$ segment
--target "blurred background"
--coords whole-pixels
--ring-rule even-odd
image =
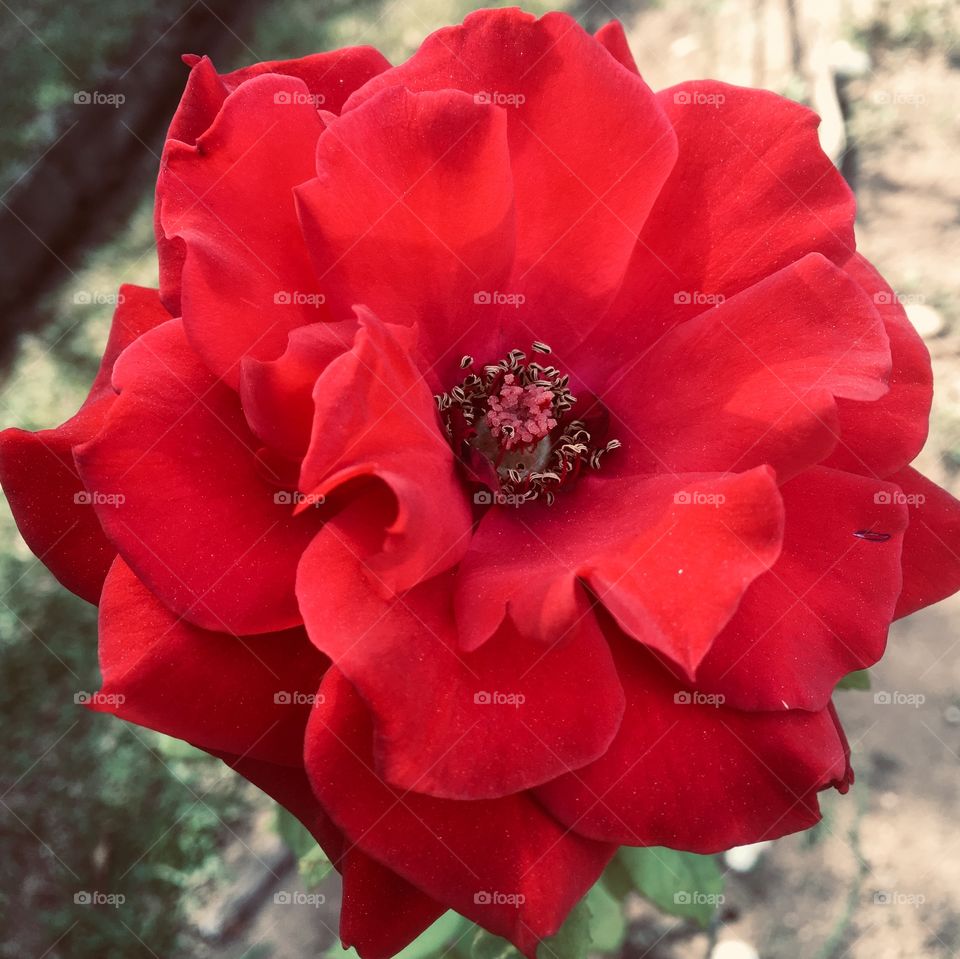
[[[292,959],[322,955],[335,942],[337,882],[319,859],[297,865],[269,802],[219,764],[183,744],[84,710],[77,701],[98,686],[94,609],[64,592],[28,552],[5,508],[0,510],[0,958],[114,959],[118,957]],[[398,63],[433,29],[462,18],[472,6],[451,0],[168,0],[162,10],[146,0],[0,0],[0,425],[35,429],[61,422],[76,410],[95,372],[120,281],[156,285],[151,196],[163,135],[186,77],[180,53],[209,53],[220,70],[351,44],[373,44]],[[960,7],[949,0],[617,0],[567,4],[550,4],[567,10],[592,31],[614,16],[623,21],[642,72],[654,88],[704,76],[764,87],[812,105],[823,116],[822,142],[858,194],[860,247],[894,286],[932,352],[937,384],[931,432],[920,466],[957,494],[960,482]],[[872,670],[872,691],[843,691],[836,697],[854,749],[858,783],[849,797],[825,796],[825,821],[815,831],[728,859],[725,901],[707,932],[632,900],[626,958],[909,959],[960,956],[960,831],[956,827],[960,779],[960,602],[952,600],[896,625],[884,663]],[[279,824],[295,847],[300,838],[285,820]]]

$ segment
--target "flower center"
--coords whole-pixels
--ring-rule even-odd
[[[622,445],[616,438],[598,443],[594,437],[605,430],[604,418],[596,415],[600,407],[596,402],[576,416],[573,411],[579,400],[569,389],[569,376],[537,359],[529,362],[525,352],[514,349],[498,363],[486,365],[477,373],[473,357],[464,356],[459,366],[468,373],[463,381],[447,393],[437,394],[435,400],[450,443],[472,479],[498,493],[497,501],[516,505],[542,497],[551,505],[557,492],[570,486],[584,469],[600,469],[602,456]],[[538,358],[552,353],[548,345],[535,341],[531,348]]]

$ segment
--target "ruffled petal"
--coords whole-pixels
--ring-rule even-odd
[[[213,123],[228,94],[245,81],[268,72],[298,78],[306,84],[313,103],[332,113],[339,113],[346,98],[370,78],[391,66],[381,53],[370,47],[350,47],[291,60],[262,62],[220,76],[208,57],[188,56],[184,58],[191,68],[182,98],[167,133],[167,141],[178,141],[192,147]],[[155,210],[155,227],[159,262],[161,299],[173,316],[180,316],[181,277],[186,247],[180,238],[165,236],[160,220],[159,190]]]
[[[933,379],[929,352],[909,320],[896,294],[867,260],[857,255],[844,265],[844,270],[869,294],[881,317],[889,340],[892,363],[888,394],[872,402],[841,399],[837,404],[841,436],[838,444],[826,465],[879,477],[886,477],[910,463],[918,455],[926,440],[933,393]]]
[[[103,683],[92,707],[207,749],[296,767],[302,763],[303,734],[310,709],[328,661],[310,642],[302,628],[245,638],[200,629],[173,614],[142,584],[120,557],[115,560],[104,586],[99,619],[99,657]]]
[[[900,557],[908,511],[895,485],[831,469],[813,468],[781,487],[786,517],[783,550],[777,563],[749,586],[736,613],[706,655],[696,674],[697,689],[723,695],[726,703],[739,709],[825,709],[837,682],[847,673],[873,665],[882,655],[901,584]]]
[[[678,159],[638,237],[620,292],[608,313],[595,325],[593,341],[615,344],[618,352],[634,355],[643,351],[669,328],[698,314],[708,304],[733,296],[814,251],[841,265],[855,252],[854,232],[855,197],[820,145],[817,133],[819,118],[807,108],[773,93],[706,80],[680,84],[657,94],[659,104],[672,125],[679,144]]]
[[[348,316],[354,303],[362,303],[393,322],[419,326],[424,367],[432,381],[444,382],[464,353],[497,356],[495,305],[484,302],[483,292],[503,289],[513,263],[515,227],[506,112],[453,89],[417,94],[392,86],[330,125],[320,138],[317,153],[317,178],[296,190],[305,233],[334,317]]]
[[[367,559],[382,594],[398,593],[456,564],[467,548],[472,521],[467,499],[456,474],[452,450],[440,430],[432,394],[412,359],[415,331],[408,328],[384,324],[365,308],[357,307],[359,327],[352,349],[330,363],[314,387],[315,416],[310,446],[301,468],[300,487],[307,494],[325,495],[349,481],[362,477],[375,477],[389,488],[397,504],[380,553]]]
[[[241,361],[245,355],[272,360],[284,350],[289,330],[327,317],[301,233],[292,188],[314,176],[314,151],[323,125],[306,85],[299,79],[269,74],[246,81],[228,96],[212,125],[192,145],[178,141],[168,141],[157,186],[163,235],[181,240],[186,253],[182,271],[182,312],[189,339],[214,374],[237,387]]]
[[[610,52],[613,57],[623,66],[632,72],[639,74],[638,67],[630,49],[628,41],[621,22],[617,20],[611,20],[594,33],[596,40]]]
[[[535,790],[538,798],[559,820],[581,835],[626,845],[663,846],[699,853],[715,853],[735,846],[775,838],[810,827],[820,819],[817,792],[834,784],[845,792],[848,776],[845,745],[831,710],[770,713],[739,712],[714,703],[674,682],[641,647],[621,641],[614,646],[627,696],[627,709],[621,730],[607,754],[597,762]]]
[[[362,959],[389,959],[415,939],[448,909],[352,844],[346,850],[341,866],[343,877],[343,890],[340,920],[340,938],[344,947],[354,947]]]
[[[825,458],[836,444],[839,431],[835,397],[874,401],[885,394],[891,356],[884,328],[869,296],[842,271],[815,253],[765,279],[722,304],[677,327],[623,371],[603,396],[618,421],[614,430],[625,446],[610,464],[634,472],[742,471],[763,463],[773,465],[780,482]]]
[[[960,589],[960,501],[912,468],[908,466],[889,477],[888,481],[898,485],[909,512],[909,526],[904,536],[902,557],[903,587],[894,615],[899,618],[946,598]]]
[[[620,723],[624,700],[607,644],[582,600],[578,619],[548,645],[522,637],[508,622],[478,651],[465,653],[459,647],[452,602],[454,573],[440,576],[398,598],[382,599],[341,525],[353,518],[345,514],[328,524],[306,551],[297,577],[300,606],[311,639],[336,663],[371,708],[376,732],[374,751],[377,771],[395,787],[462,801],[509,795],[597,759],[608,747]],[[364,504],[358,503],[351,512],[363,512]]]
[[[173,320],[143,336],[121,356],[114,372],[114,385],[120,392],[99,435],[74,451],[81,476],[95,498],[94,506],[106,533],[133,571],[172,611],[202,628],[244,635],[284,630],[302,623],[294,595],[296,564],[322,522],[317,509],[295,517],[256,455],[259,445],[244,421],[236,395],[208,371],[187,343],[181,321]]]
[[[325,700],[315,708],[308,725],[306,763],[315,794],[350,840],[433,898],[508,940],[533,959],[538,941],[555,933],[570,910],[599,876],[616,847],[585,839],[562,828],[527,793],[474,802],[454,801],[393,790],[374,773],[372,720],[358,694],[336,668],[330,669],[321,687]]]
[[[308,449],[314,418],[313,389],[319,376],[333,360],[351,348],[357,327],[356,321],[350,320],[330,323],[316,323],[291,331],[286,351],[277,360],[263,361],[250,357],[244,359],[241,366],[240,397],[246,419],[252,431],[268,446],[293,461],[300,462]]]
[[[516,9],[475,11],[461,24],[432,33],[406,63],[370,81],[347,101],[344,115],[366,103],[386,87],[401,86],[412,91],[458,89],[501,107],[506,115],[517,212],[517,251],[515,271],[502,291],[525,296],[527,306],[510,317],[518,337],[544,339],[556,348],[573,345],[583,330],[585,320],[608,305],[622,281],[636,238],[676,159],[676,135],[655,96],[639,76],[625,69],[567,14],[551,13],[539,19]]]
[[[714,639],[728,621],[749,583],[773,564],[779,554],[783,523],[782,505],[771,470],[760,468],[748,473],[718,477],[691,475],[650,479],[581,480],[569,499],[560,496],[554,506],[526,503],[521,509],[494,507],[483,519],[460,568],[456,597],[457,620],[466,646],[471,649],[488,638],[508,613],[521,632],[546,642],[564,633],[579,616],[582,581],[631,636],[666,655],[691,675]]]
[[[95,605],[116,551],[108,541],[74,463],[73,449],[94,437],[101,428],[116,396],[110,382],[114,363],[121,352],[147,330],[170,319],[155,290],[123,284],[100,368],[86,400],[76,415],[56,429],[31,432],[11,428],[0,433],[0,481],[19,529],[28,545],[64,586]]]

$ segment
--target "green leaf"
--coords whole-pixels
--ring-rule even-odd
[[[298,872],[305,886],[309,890],[316,889],[330,873],[333,867],[326,855],[317,843],[312,849],[298,860]]]
[[[618,952],[623,943],[626,935],[626,922],[621,903],[608,890],[602,882],[598,882],[591,889],[586,898],[591,915],[589,930],[593,950],[605,953]]]
[[[477,927],[471,942],[469,953],[471,959],[522,959],[521,955],[512,944],[505,940],[488,932],[481,927]]]
[[[275,814],[275,828],[278,834],[299,860],[318,848],[317,842],[302,823],[283,807],[278,805]]]
[[[869,671],[864,669],[852,672],[843,677],[837,684],[836,689],[870,690],[871,686],[871,680]]]
[[[618,857],[614,857],[607,866],[600,880],[616,900],[623,901],[627,895],[635,890],[635,884],[626,866]]]
[[[621,849],[619,856],[631,875],[638,891],[665,912],[693,920],[704,927],[708,925],[717,906],[723,902],[723,879],[714,857],[681,852],[660,847],[634,848],[626,847]]]
[[[553,936],[542,941],[538,948],[538,959],[584,959],[591,947],[591,909],[588,903],[589,893],[571,911],[560,930]]]
[[[393,959],[427,959],[444,951],[449,945],[457,940],[472,924],[459,914],[451,910],[439,918],[415,940],[398,953]],[[353,948],[345,949],[338,945],[334,945],[324,953],[326,959],[360,959]]]

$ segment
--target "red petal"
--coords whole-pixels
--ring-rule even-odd
[[[411,942],[445,911],[443,907],[353,845],[345,844],[344,838],[315,797],[302,767],[292,768],[250,759],[215,753],[228,765],[265,792],[296,816],[311,833],[343,877],[343,889],[340,916],[340,936],[346,946],[352,945],[363,959],[388,959]]]
[[[827,464],[836,468],[885,477],[911,462],[919,453],[926,440],[933,393],[932,371],[928,350],[910,322],[895,293],[868,261],[857,255],[844,265],[844,269],[871,297],[883,321],[889,339],[892,363],[888,394],[873,402],[865,403],[842,399],[837,403],[840,420],[841,439]]]
[[[350,320],[336,323],[316,323],[294,330],[290,334],[286,351],[275,361],[262,361],[248,356],[242,363],[240,389],[241,401],[247,421],[254,433],[270,447],[298,463],[308,450],[314,415],[313,388],[319,376],[334,359],[350,349],[356,332],[356,321]]]
[[[99,653],[103,684],[94,708],[211,750],[292,766],[301,765],[305,724],[327,663],[301,629],[244,638],[203,630],[173,615],[140,581],[119,557],[108,575],[101,600]]]
[[[166,237],[178,237],[187,248],[182,277],[182,316],[192,343],[213,372],[234,386],[238,384],[240,359],[248,355],[270,360],[283,352],[289,330],[326,317],[299,226],[292,189],[314,175],[314,150],[323,125],[303,81],[271,74],[247,81],[227,98],[215,121],[193,146],[175,140],[167,143],[158,185],[161,226]]]
[[[551,13],[538,20],[516,9],[476,11],[462,25],[443,29],[428,37],[410,60],[364,85],[346,104],[346,114],[387,87],[400,85],[411,91],[459,89],[502,107],[507,118],[517,215],[517,255],[515,271],[505,291],[523,295],[541,318],[541,327],[533,332],[522,309],[511,319],[524,344],[534,337],[549,341],[555,348],[579,336],[585,320],[608,303],[621,283],[638,233],[673,165],[677,149],[672,128],[652,92],[640,77],[624,69],[567,14]]]
[[[392,491],[397,508],[381,554],[368,560],[383,592],[399,592],[457,563],[468,545],[472,521],[465,494],[456,475],[452,450],[440,430],[432,394],[410,356],[414,332],[406,328],[383,324],[365,308],[358,307],[360,327],[351,350],[330,363],[314,387],[315,416],[310,447],[302,464],[300,488],[306,492],[324,495],[356,477],[375,476]]]
[[[294,594],[295,566],[321,522],[315,511],[296,518],[275,497],[275,488],[262,477],[255,454],[259,445],[245,424],[236,394],[210,374],[187,344],[179,319],[146,334],[124,353],[113,375],[119,393],[101,434],[75,451],[78,467],[89,491],[123,496],[122,502],[94,502],[104,530],[137,575],[171,610],[205,629],[242,634],[265,633],[301,624]]]
[[[357,693],[336,669],[329,670],[323,684],[324,702],[315,709],[308,726],[306,759],[313,790],[348,838],[369,854],[439,901],[498,935],[509,939],[533,959],[538,940],[556,933],[569,911],[598,877],[615,850],[612,846],[584,839],[563,829],[526,793],[497,799],[468,802],[440,799],[392,789],[375,774],[372,753],[373,728],[370,717]]]
[[[292,767],[246,757],[239,757],[226,753],[211,751],[217,757],[276,801],[297,818],[311,833],[333,864],[341,870],[345,851],[344,837],[313,794],[309,781],[302,766]]]
[[[563,634],[580,615],[577,582],[584,581],[630,635],[668,656],[692,675],[716,635],[729,619],[749,583],[773,564],[779,553],[783,519],[781,502],[771,470],[760,468],[749,473],[719,477],[689,475],[651,479],[581,480],[569,501],[560,497],[553,507],[527,503],[521,510],[494,507],[484,518],[461,565],[456,598],[458,624],[468,648],[483,642],[502,621],[506,608],[521,631],[546,641]]]
[[[814,467],[782,486],[786,518],[783,550],[776,564],[749,587],[734,617],[714,643],[696,672],[697,688],[725,695],[727,704],[744,709],[777,710],[782,708],[820,710],[827,706],[837,682],[847,673],[873,665],[884,652],[887,633],[901,586],[900,555],[908,515],[897,486],[834,470]],[[861,538],[855,534],[862,531],[890,536],[885,542]]]
[[[711,853],[804,830],[820,819],[816,792],[845,780],[847,768],[844,746],[830,710],[811,712],[749,713],[695,701],[695,695],[672,680],[642,649],[622,641],[615,648],[629,702],[621,730],[607,754],[594,764],[539,788],[536,794],[549,810],[577,833],[606,841],[638,846],[657,845],[700,853]]]
[[[147,330],[171,318],[158,301],[157,291],[123,284],[100,368],[86,400],[76,415],[57,428],[33,433],[13,428],[0,432],[0,481],[21,533],[29,546],[64,586],[95,605],[98,601],[106,573],[117,552],[105,536],[74,463],[73,448],[91,439],[100,429],[116,395],[109,383],[114,363],[121,352]]]
[[[220,76],[208,57],[187,59],[192,67],[183,95],[167,134],[167,141],[180,141],[192,147],[214,121],[227,95],[246,80],[265,73],[274,73],[298,78],[306,84],[315,102],[327,111],[338,113],[347,97],[369,79],[391,66],[379,52],[369,47],[352,47],[292,60],[263,62]],[[160,221],[160,202],[156,204],[155,222],[160,272],[161,299],[175,317],[180,315],[181,276],[185,253],[183,241],[165,236]]]
[[[452,602],[453,574],[440,576],[398,598],[383,599],[342,531],[339,517],[324,528],[305,553],[298,576],[299,604],[312,639],[350,680],[372,710],[376,730],[375,753],[378,772],[392,785],[436,796],[458,799],[486,799],[517,792],[590,762],[604,753],[620,724],[623,697],[606,641],[584,608],[565,634],[552,637],[552,646],[526,639],[507,623],[481,650],[467,654],[459,649]]]
[[[817,133],[820,118],[803,106],[771,93],[707,80],[680,84],[657,94],[659,104],[673,125],[680,153],[672,172],[640,234],[622,288],[612,308],[597,326],[597,342],[615,341],[617,350],[627,354],[639,353],[668,328],[703,311],[703,297],[730,297],[814,251],[838,263],[846,262],[855,249],[853,229],[855,206],[853,194],[820,146]]]
[[[392,322],[419,325],[428,366],[442,361],[438,383],[457,370],[460,357],[471,350],[496,355],[488,322],[492,306],[474,302],[477,293],[503,289],[513,262],[515,227],[505,111],[452,90],[417,95],[395,86],[343,116],[321,135],[317,153],[317,178],[297,190],[304,228],[323,290],[329,291],[332,314],[345,317],[354,303],[363,303]]]
[[[909,525],[903,540],[902,566],[903,572],[903,588],[894,614],[899,618],[944,599],[960,589],[960,501],[912,468],[907,467],[889,477],[889,482],[898,484],[909,509]]]
[[[603,45],[620,64],[629,70],[639,75],[638,67],[630,49],[622,24],[618,19],[610,20],[594,34],[596,40]]]
[[[353,947],[363,959],[389,959],[415,939],[446,911],[446,907],[427,896],[394,872],[368,856],[356,846],[349,846],[342,861],[343,893],[340,920],[340,937],[344,947]]]
[[[741,471],[766,462],[775,468],[780,482],[825,458],[835,445],[838,430],[835,397],[874,401],[885,393],[890,364],[888,342],[876,310],[867,295],[846,274],[819,255],[810,255],[718,306],[673,329],[635,363],[630,364],[604,398],[618,418],[623,447],[615,460],[634,472]]]

